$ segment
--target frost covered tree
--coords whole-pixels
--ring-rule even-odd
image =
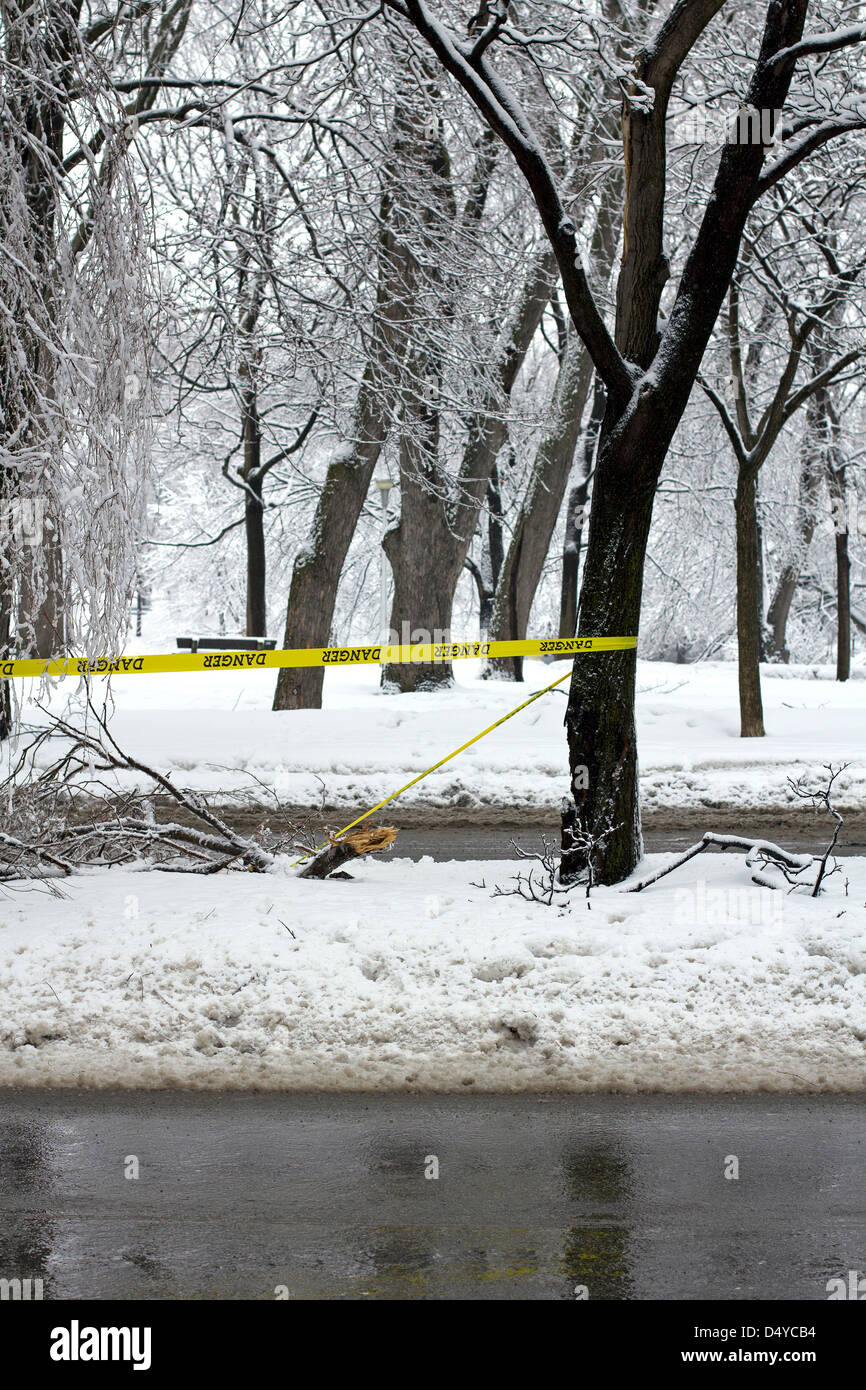
[[[133,151],[141,127],[165,114],[157,105],[161,82],[182,40],[192,0],[163,0],[134,6],[61,0],[4,0],[0,7],[0,503],[0,642],[8,649],[50,657],[72,643],[86,650],[117,645],[124,635],[136,569],[135,544],[141,513],[148,407],[147,321],[150,311],[147,227]],[[22,542],[20,517],[38,520]],[[8,732],[8,692],[3,730]]]
[[[864,345],[856,324],[861,319],[857,292],[864,261],[859,246],[839,244],[840,209],[850,205],[858,183],[840,184],[836,177],[820,196],[813,178],[808,207],[799,209],[792,193],[772,198],[763,219],[746,230],[739,266],[732,279],[724,322],[733,406],[731,411],[722,395],[702,378],[701,384],[717,410],[738,461],[735,501],[737,621],[741,737],[761,737],[764,733],[759,664],[765,653],[763,555],[758,509],[758,479],[788,423],[817,396],[826,420],[829,385],[863,356]],[[823,452],[826,473],[832,453],[825,440]],[[829,471],[828,480],[838,491],[838,470]],[[810,429],[820,428],[813,412],[808,421]]]
[[[209,483],[215,473],[233,489],[214,537],[159,543],[194,549],[220,545],[230,534],[243,527],[245,584],[245,633],[250,636],[267,636],[267,512],[280,504],[283,489],[269,502],[265,486],[283,479],[274,471],[301,452],[317,419],[319,390],[308,347],[317,322],[306,323],[294,270],[307,249],[297,245],[298,208],[293,176],[265,108],[254,122],[243,118],[254,113],[223,108],[184,122],[183,130],[166,137],[151,181],[159,188],[160,224],[158,254],[172,281],[160,337],[161,384],[178,450],[191,452]],[[177,492],[188,484],[190,468],[167,468],[164,491]],[[245,48],[237,85],[248,75],[251,55]],[[163,438],[166,456],[176,452],[167,438]],[[266,69],[265,55],[257,55],[259,67]]]
[[[666,128],[672,97],[683,85],[690,57],[699,72],[713,58],[713,20],[726,21],[724,0],[680,0],[655,21],[649,38],[636,44],[631,64],[616,63],[622,92],[623,244],[613,330],[601,311],[584,265],[585,249],[565,192],[520,98],[512,53],[527,54],[552,83],[566,79],[570,54],[583,43],[605,43],[607,17],[567,5],[488,5],[473,17],[461,6],[428,4],[423,0],[384,0],[425,52],[432,51],[512,154],[525,179],[557,261],[569,315],[606,390],[607,406],[599,438],[578,628],[580,635],[629,635],[638,632],[645,557],[655,493],[670,444],[686,409],[710,337],[734,273],[748,216],[762,197],[831,139],[842,138],[866,126],[866,104],[850,53],[866,36],[864,25],[836,25],[835,16],[804,0],[778,0],[737,13],[737,44],[721,45],[727,83],[739,106],[733,137],[726,142],[700,193],[703,203],[673,291],[662,305],[671,270],[665,248]],[[585,867],[574,842],[613,826],[600,867],[601,880],[616,883],[632,871],[641,853],[634,709],[636,656],[632,651],[585,656],[576,660],[566,719],[573,792],[563,817],[563,872],[567,878]],[[807,32],[806,21],[814,13],[817,27]]]
[[[536,256],[524,244],[506,193],[491,194],[497,145],[488,131],[456,122],[429,80],[418,95],[411,53],[392,22],[384,44],[357,41],[328,108],[330,124],[353,117],[351,148],[334,147],[354,176],[352,219],[366,232],[367,260],[358,245],[341,249],[352,294],[346,299],[347,353],[342,397],[352,402],[334,431],[308,540],[295,560],[288,600],[284,645],[321,646],[329,642],[340,580],[377,465],[386,461],[400,478],[400,508],[384,542],[395,583],[390,626],[396,631],[449,629],[454,595],[496,462],[507,436],[507,399],[549,297],[555,272],[549,247]],[[321,703],[322,670],[282,670],[277,685],[274,708],[300,708]],[[382,679],[403,689],[450,681],[450,667],[430,664],[386,668]]]

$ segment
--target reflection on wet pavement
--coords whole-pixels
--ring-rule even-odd
[[[3,1219],[0,1223],[0,1277],[42,1279],[43,1298],[54,1297],[50,1266],[51,1255],[56,1241],[55,1222],[50,1211],[53,1181],[53,1169],[50,1149],[51,1123],[37,1116],[6,1119],[5,1114],[0,1127],[0,1185]],[[7,1193],[11,1210],[7,1212]]]
[[[45,1298],[273,1299],[277,1290],[295,1298],[524,1299],[826,1298],[826,1279],[866,1266],[863,1098],[837,1097],[253,1095],[241,1094],[2,1092],[0,1096],[0,1278],[43,1278]],[[738,1156],[739,1179],[723,1176],[730,1155]],[[139,1178],[125,1177],[131,1154],[139,1159]]]
[[[633,1295],[628,1260],[628,1222],[622,1218],[635,1184],[626,1155],[613,1141],[609,1146],[593,1145],[571,1151],[563,1156],[563,1173],[568,1194],[574,1202],[590,1208],[590,1219],[598,1224],[575,1226],[568,1231],[563,1254],[563,1266],[573,1290],[584,1289],[596,1299],[628,1299]]]

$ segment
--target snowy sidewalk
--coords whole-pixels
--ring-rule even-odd
[[[866,860],[845,860],[849,894],[838,874],[819,901],[751,886],[741,855],[705,855],[637,897],[616,889],[595,890],[590,911],[577,889],[566,911],[490,895],[493,884],[508,885],[512,864],[361,862],[353,882],[316,882],[239,873],[212,877],[102,871],[63,883],[64,899],[31,888],[5,889],[0,907],[0,1084],[145,1087],[448,1090],[858,1090],[866,1085]]]

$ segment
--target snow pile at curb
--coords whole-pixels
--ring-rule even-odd
[[[639,896],[597,889],[589,911],[579,891],[563,911],[491,894],[493,884],[507,885],[513,864],[361,862],[352,882],[302,882],[285,876],[241,874],[202,878],[157,873],[97,872],[66,883],[62,899],[29,887],[3,893],[0,912],[0,1085],[455,1091],[590,1090],[859,1090],[866,1085],[866,859],[844,861],[849,893],[838,875],[818,902],[752,887],[740,855],[702,856]]]

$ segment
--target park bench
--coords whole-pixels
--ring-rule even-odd
[[[176,637],[176,644],[179,649],[188,649],[194,654],[201,649],[254,651],[273,650],[276,645],[275,639],[240,636],[225,636],[211,637]]]

